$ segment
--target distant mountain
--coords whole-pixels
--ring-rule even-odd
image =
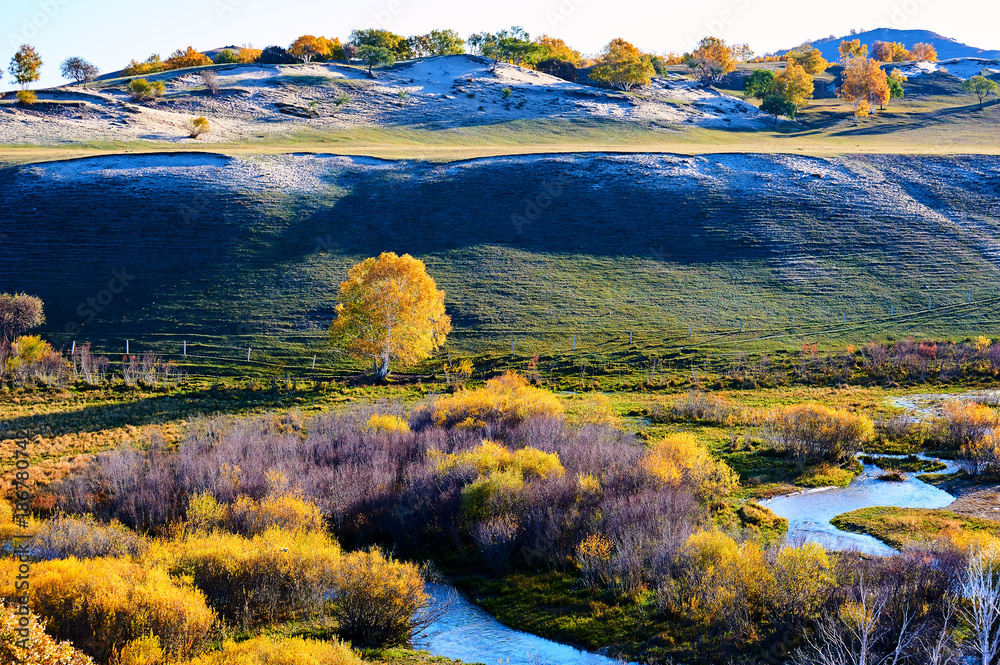
[[[901,42],[909,49],[916,43],[931,43],[937,50],[939,59],[943,60],[953,58],[974,57],[992,59],[1000,58],[1000,50],[987,50],[967,45],[927,30],[903,30],[882,28],[841,37],[832,37],[811,41],[812,45],[821,51],[824,58],[832,62],[839,60],[838,48],[842,40],[860,39],[862,43],[868,45],[870,53],[875,41]],[[778,51],[778,55],[786,53],[789,49]]]

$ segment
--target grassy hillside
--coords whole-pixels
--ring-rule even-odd
[[[150,348],[179,355],[184,341],[201,363],[221,367],[244,363],[248,346],[253,362],[282,360],[298,371],[311,365],[314,352],[321,368],[346,368],[324,350],[325,330],[332,318],[337,285],[353,262],[385,250],[407,252],[422,258],[445,291],[456,329],[445,352],[503,354],[557,356],[564,364],[644,363],[654,356],[680,359],[694,347],[721,360],[743,350],[796,349],[804,341],[839,346],[908,335],[941,337],[996,336],[1000,301],[996,296],[1000,162],[991,157],[851,157],[824,159],[788,156],[716,155],[691,158],[657,155],[588,155],[495,158],[443,165],[312,155],[234,158],[201,154],[111,157],[0,169],[5,258],[0,291],[28,291],[44,298],[49,308],[46,334],[61,346],[88,340],[111,355]]]

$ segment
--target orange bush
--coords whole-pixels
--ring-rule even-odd
[[[836,462],[849,459],[860,450],[862,445],[874,436],[874,424],[867,416],[842,409],[835,409],[817,404],[800,404],[774,409],[768,416],[768,435],[776,449],[790,452],[801,460]]]
[[[164,63],[165,69],[174,69],[212,65],[213,63],[209,57],[189,46],[186,50],[176,50]]]

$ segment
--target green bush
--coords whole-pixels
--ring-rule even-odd
[[[164,84],[158,80],[151,83],[145,79],[133,79],[128,86],[133,98],[138,101],[150,101],[162,96],[165,90]]]

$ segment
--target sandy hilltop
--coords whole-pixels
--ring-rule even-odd
[[[184,126],[193,115],[209,117],[213,131],[198,140],[225,143],[248,141],[317,130],[411,126],[437,129],[543,119],[613,119],[668,130],[676,126],[755,127],[770,121],[751,104],[679,75],[658,76],[652,84],[630,95],[563,80],[543,73],[503,63],[491,72],[491,61],[471,55],[435,57],[398,65],[371,78],[360,68],[337,64],[279,65],[239,65],[215,69],[220,91],[211,96],[197,71],[179,70],[149,77],[165,82],[166,94],[155,102],[135,102],[122,79],[39,91],[39,103],[31,108],[0,105],[0,143],[46,145],[74,142],[146,140],[160,142],[191,142]]]

